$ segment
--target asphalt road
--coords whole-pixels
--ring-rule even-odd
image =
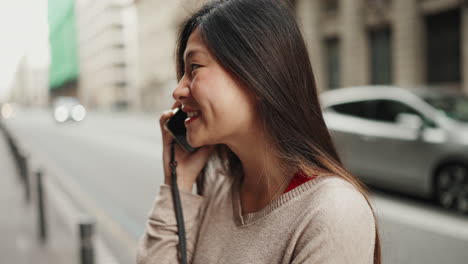
[[[7,121],[19,138],[26,138],[31,142],[78,184],[82,189],[96,204],[101,209],[120,225],[135,241],[142,234],[148,211],[163,179],[162,171],[160,134],[157,115],[122,113],[90,113],[83,123],[58,124],[53,121],[52,116],[47,110],[20,110],[15,117]],[[468,217],[445,211],[426,201],[393,193],[372,191],[372,199],[378,215],[384,263],[400,263],[417,264],[444,263],[463,264],[468,263]]]
[[[47,111],[25,111],[19,113],[15,118],[8,120],[8,124],[14,131],[18,138],[25,138],[46,155],[82,188],[84,192],[136,239],[142,234],[147,214],[160,185],[163,181],[161,156],[160,133],[157,127],[156,117],[130,115],[90,114],[84,122],[78,123],[56,124]]]

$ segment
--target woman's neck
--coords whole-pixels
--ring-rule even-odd
[[[240,196],[243,214],[257,211],[269,204],[273,200],[279,196],[286,189],[288,182],[293,172],[287,170],[284,165],[276,154],[278,151],[269,144],[264,136],[255,136],[242,137],[242,142],[237,141],[236,144],[227,144],[230,149],[234,152],[241,161],[244,173],[240,191]]]

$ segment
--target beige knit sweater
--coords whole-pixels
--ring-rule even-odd
[[[213,180],[207,183],[206,192],[203,196],[181,191],[181,198],[187,234],[188,263],[199,264],[224,263],[228,264],[269,263],[360,264],[372,264],[375,239],[375,223],[371,210],[364,197],[350,184],[341,178],[333,176],[319,176],[282,195],[260,211],[242,216],[239,195],[239,182],[220,175],[216,178],[212,176]],[[160,188],[160,192],[149,215],[146,230],[140,242],[137,257],[137,264],[155,264],[178,263],[178,237],[170,186],[162,184]]]

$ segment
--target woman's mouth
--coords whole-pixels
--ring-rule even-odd
[[[188,112],[187,113],[187,117],[188,117],[185,121],[185,123],[186,125],[190,123],[199,117],[200,113],[200,111],[190,111]]]

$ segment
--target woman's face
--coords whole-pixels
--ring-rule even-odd
[[[189,117],[185,121],[188,142],[194,147],[199,147],[204,145],[221,144],[230,144],[243,137],[248,136],[252,136],[252,130],[253,126],[258,125],[253,96],[249,94],[245,88],[217,63],[204,44],[202,40],[198,29],[196,29],[189,38],[184,55],[185,73],[173,93],[174,99],[181,101],[183,111],[188,113]]]

